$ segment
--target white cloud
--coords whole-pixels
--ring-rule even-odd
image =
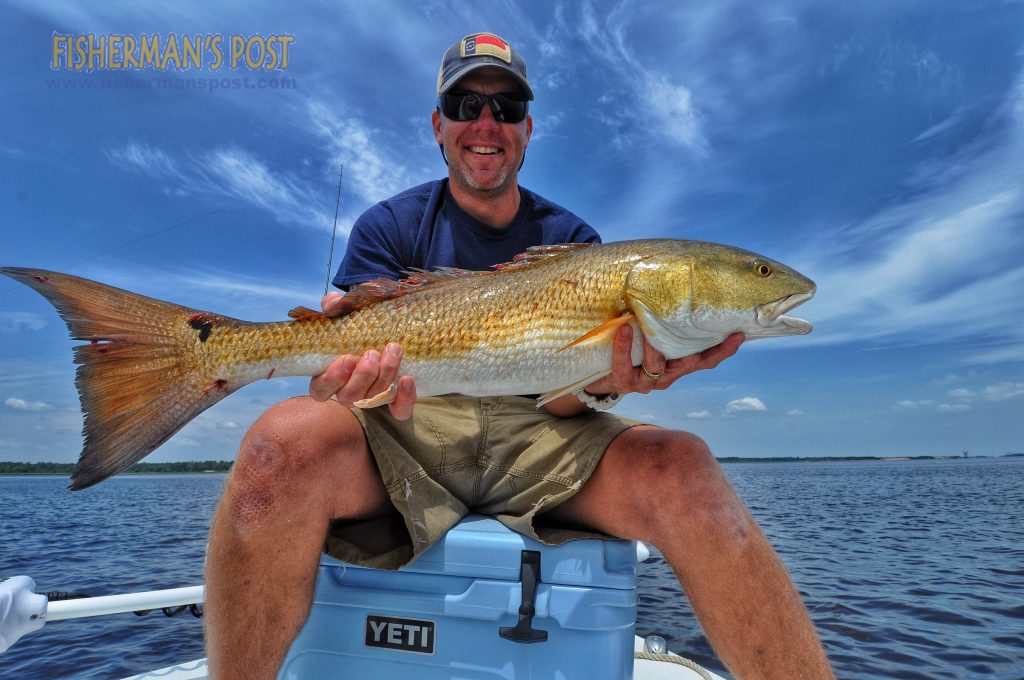
[[[17,333],[24,330],[31,331],[40,330],[46,326],[46,322],[38,315],[32,313],[16,312],[2,312],[0,315],[0,334]]]
[[[217,429],[224,429],[231,430],[238,429],[238,424],[233,421],[222,421],[217,424]]]
[[[1013,398],[1024,395],[1024,383],[1020,382],[1013,383],[1009,382],[1005,382],[985,387],[981,394],[985,399],[993,401],[1000,401]]]
[[[897,402],[894,407],[898,409],[914,409],[929,406],[934,404],[934,400],[914,400],[906,399]]]
[[[943,120],[933,125],[912,139],[910,143],[915,144],[919,143],[946,132],[954,128],[963,122],[970,107],[959,107],[951,114]]]
[[[817,330],[805,340],[807,344],[880,340],[919,344],[986,336],[988,341],[971,354],[1014,359],[1024,358],[1018,349],[1024,340],[1021,325],[1006,322],[1024,315],[1024,263],[1018,255],[1024,246],[1019,217],[1024,207],[1024,75],[1007,98],[992,133],[963,148],[956,157],[943,159],[942,167],[953,170],[907,178],[916,184],[910,198],[884,209],[867,220],[841,228],[811,246],[815,252],[800,269],[814,273],[819,294],[803,308]]]
[[[548,58],[544,82],[553,87],[577,78],[565,74],[559,65],[570,71],[580,63],[595,62],[594,67],[607,72],[609,80],[630,91],[615,94],[615,100],[636,102],[628,111],[616,106],[600,107],[595,116],[611,133],[610,142],[625,147],[635,138],[654,132],[659,141],[667,141],[698,153],[706,152],[708,144],[703,129],[702,116],[694,100],[692,89],[677,81],[672,72],[659,69],[657,65],[644,63],[630,46],[636,41],[630,30],[632,9],[628,3],[620,3],[610,8],[595,9],[590,2],[580,5],[579,16],[567,16],[565,5],[556,5],[555,19],[543,34],[534,34],[539,53]],[[629,112],[635,109],[643,110],[644,126],[634,126],[635,116]],[[590,59],[577,57],[579,52],[586,52]]]
[[[123,165],[126,170],[135,169],[153,177],[177,180],[183,182],[187,180],[179,170],[177,162],[162,150],[151,146],[134,142],[130,142],[122,147],[107,150],[107,157],[117,165]]]
[[[952,413],[965,412],[970,410],[973,408],[968,404],[947,404],[943,403],[936,406],[936,411],[943,413]]]
[[[998,364],[1006,362],[1024,362],[1024,342],[1014,340],[1008,344],[994,349],[977,351],[964,359],[965,363],[976,364]]]
[[[46,403],[39,401],[28,401],[18,398],[9,398],[4,401],[5,405],[14,410],[35,411],[43,411],[52,409],[53,407]]]
[[[794,408],[786,411],[786,415],[791,416],[800,416],[804,415],[804,411],[802,409]]]
[[[753,397],[745,397],[728,402],[726,406],[726,413],[730,414],[743,412],[766,411],[767,407],[759,398]]]
[[[168,185],[167,192],[178,196],[200,195],[218,199],[232,199],[258,208],[273,216],[280,223],[326,229],[330,227],[329,210],[324,196],[312,190],[308,182],[286,172],[270,169],[264,161],[248,151],[235,147],[218,148],[202,152],[187,152],[176,158],[162,149],[135,142],[130,142],[124,146],[108,150],[107,157],[122,169],[139,171]]]
[[[701,410],[699,411],[693,411],[685,413],[685,417],[691,419],[703,419],[712,417],[712,414],[707,410]]]
[[[697,151],[705,151],[707,144],[702,131],[700,114],[693,104],[691,91],[685,87],[674,83],[666,75],[659,73],[647,73],[645,89],[650,111],[660,122],[663,132],[671,140]]]
[[[0,142],[0,153],[18,157],[23,157],[27,155],[25,151],[20,148],[14,146],[10,146],[4,143]]]
[[[336,172],[340,162],[345,164],[344,184],[367,202],[375,203],[397,193],[410,185],[409,173],[402,161],[387,151],[383,142],[384,132],[371,128],[354,116],[322,101],[313,100],[307,103],[306,111],[312,130],[327,148],[332,159],[330,172]]]
[[[964,402],[973,402],[979,399],[989,401],[1003,401],[1024,395],[1024,382],[1014,382],[1006,381],[986,386],[979,390],[972,390],[965,388],[958,388],[948,391],[949,396]]]

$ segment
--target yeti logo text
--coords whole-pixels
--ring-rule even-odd
[[[366,646],[426,654],[434,654],[435,625],[433,621],[405,619],[373,615],[368,615],[366,620],[365,641]]]

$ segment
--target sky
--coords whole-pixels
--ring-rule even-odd
[[[718,456],[995,455],[1024,450],[1024,9],[1023,2],[673,2],[294,2],[110,2],[2,0],[0,86],[0,265],[31,266],[72,273],[173,302],[249,320],[280,320],[295,305],[317,306],[324,289],[341,163],[345,164],[334,266],[355,218],[374,203],[446,172],[430,129],[438,62],[447,45],[475,31],[497,32],[525,56],[534,92],[534,131],[520,183],[582,216],[608,241],[659,236],[726,242],[784,262],[817,281],[818,294],[796,312],[816,325],[810,336],[758,340],[716,369],[685,377],[665,392],[627,397],[615,412],[700,435]],[[74,462],[81,447],[81,421],[68,332],[52,308],[32,290],[0,280],[0,460]],[[290,378],[252,384],[197,418],[147,460],[231,459],[247,426],[273,402],[308,390],[308,379]],[[122,70],[97,62],[89,72],[60,41],[90,35],[177,37],[223,47],[220,64],[205,46],[200,63]],[[253,66],[229,54],[234,39],[251,42]]]

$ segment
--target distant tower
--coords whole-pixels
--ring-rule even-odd
[[[968,450],[963,450],[962,453],[962,458],[968,458]]]

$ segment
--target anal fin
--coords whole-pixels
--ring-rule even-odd
[[[537,407],[542,406],[556,399],[568,394],[573,393],[582,388],[606,376],[611,373],[610,366],[608,369],[594,373],[577,382],[562,388],[558,389],[542,394],[537,400]]]

